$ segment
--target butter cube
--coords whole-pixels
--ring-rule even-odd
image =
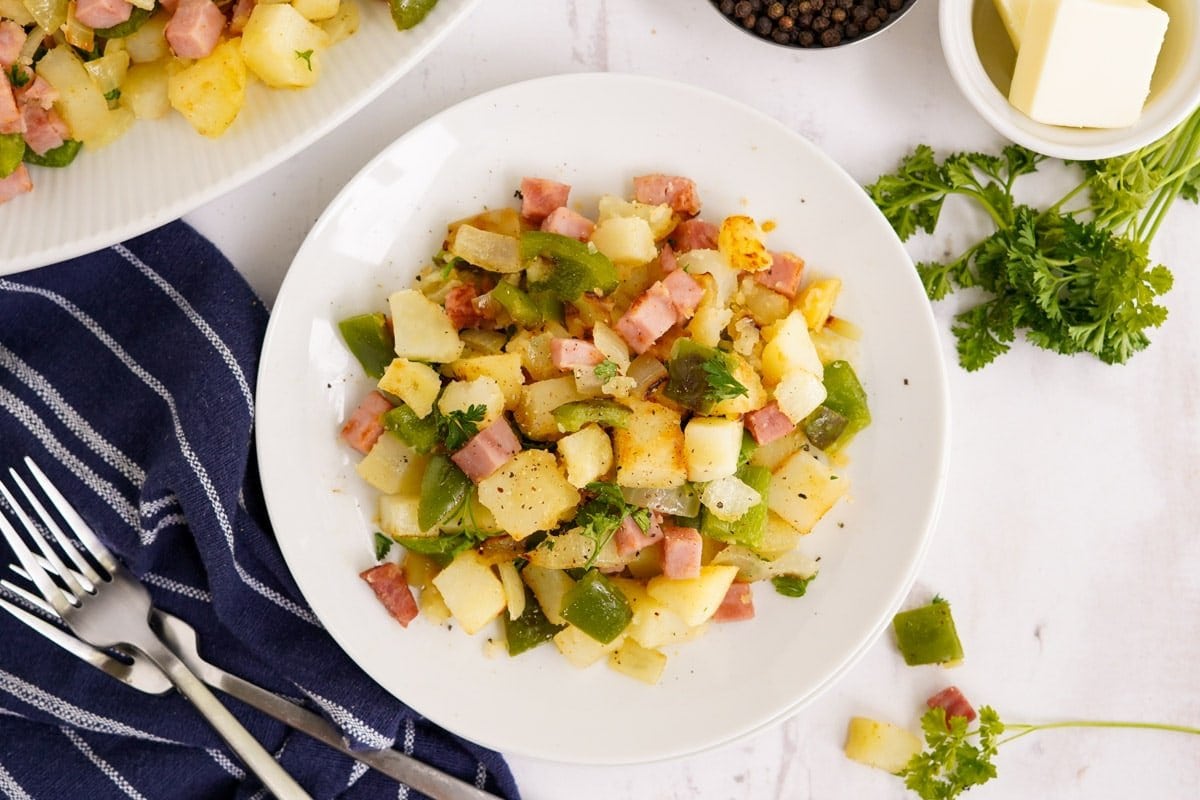
[[[1005,27],[1015,50],[1019,51],[1021,47],[1021,35],[1024,28],[1026,17],[1032,0],[994,0],[994,4]]]
[[[1037,122],[1072,127],[1117,128],[1130,126],[1138,119],[1149,92],[1150,83],[1168,23],[1167,13],[1143,0],[1040,0],[1029,4],[1009,96],[1011,104]]]

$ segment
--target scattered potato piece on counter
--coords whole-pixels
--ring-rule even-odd
[[[844,750],[847,757],[858,762],[895,774],[903,770],[913,756],[921,752],[924,744],[916,735],[907,730],[891,724],[861,717],[855,717],[850,720]]]
[[[168,94],[171,104],[202,136],[218,137],[233,123],[244,105],[247,79],[246,65],[242,57],[238,38],[219,43],[212,53],[170,76],[168,84]]]
[[[243,31],[242,50],[246,65],[267,85],[280,88],[309,86],[315,83],[320,73],[320,52],[329,46],[329,35],[308,20],[292,6],[280,4],[260,4],[255,7]]]

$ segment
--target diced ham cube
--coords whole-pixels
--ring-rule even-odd
[[[615,533],[615,539],[618,555],[623,557],[632,555],[645,548],[663,539],[664,533],[660,523],[661,517],[656,512],[651,514],[651,521],[647,530],[643,531],[631,515],[625,517]]]
[[[58,92],[46,81],[40,76],[34,75],[33,80],[22,87],[15,90],[14,94],[19,105],[30,104],[36,104],[44,110],[50,110],[58,99]]]
[[[595,223],[586,217],[565,206],[560,206],[552,211],[541,223],[541,230],[566,236],[585,242],[595,230]]]
[[[691,318],[704,295],[704,288],[690,275],[682,270],[677,270],[670,273],[663,279],[662,283],[669,293],[671,301],[677,313],[677,319],[681,323]]]
[[[664,243],[659,255],[659,260],[660,266],[664,274],[670,273],[678,269],[678,264],[674,250],[669,243]]]
[[[180,58],[198,59],[208,56],[214,49],[226,24],[225,16],[212,0],[181,0],[165,29],[165,36],[173,52]]]
[[[690,219],[682,222],[674,229],[669,238],[669,242],[677,253],[683,253],[691,250],[716,249],[719,230],[716,224],[699,219]]]
[[[364,454],[369,453],[384,431],[381,416],[393,408],[391,402],[379,392],[373,391],[366,396],[342,428],[341,433],[343,440],[353,448]]]
[[[92,28],[109,28],[129,20],[133,6],[126,0],[78,0],[76,7],[75,16],[78,21]]]
[[[453,326],[458,330],[477,327],[483,324],[487,318],[477,304],[478,293],[476,287],[470,284],[463,284],[450,290],[447,294],[445,301],[445,309]]]
[[[713,622],[731,622],[752,619],[755,615],[751,585],[747,583],[734,582],[730,587],[720,605],[712,617]]]
[[[700,211],[700,203],[694,181],[687,178],[657,174],[634,177],[635,199],[639,202],[657,205],[666,203],[675,211],[692,217]]]
[[[668,330],[676,323],[678,315],[670,293],[660,280],[655,283],[635,301],[614,325],[615,329],[638,354],[644,353]]]
[[[551,357],[553,365],[559,370],[568,370],[578,367],[596,366],[605,360],[605,355],[592,343],[579,339],[555,338],[550,341]]]
[[[671,579],[687,579],[699,577],[700,573],[702,552],[702,538],[697,529],[672,526],[664,526],[662,565],[664,576]]]
[[[236,36],[242,33],[254,8],[257,4],[257,0],[238,0],[233,8],[230,19],[229,26],[230,33]]]
[[[25,127],[24,120],[19,108],[6,70],[0,70],[0,134],[25,133]]]
[[[772,402],[762,408],[745,415],[745,425],[758,445],[764,445],[790,434],[796,426],[780,409],[777,403]]]
[[[33,187],[31,179],[25,164],[20,164],[15,171],[7,177],[0,180],[0,205],[20,195],[31,191]]]
[[[406,579],[404,569],[396,563],[388,562],[364,571],[360,575],[368,584],[392,617],[405,627],[419,614],[418,606]]]
[[[942,707],[946,710],[947,725],[953,717],[965,717],[968,723],[974,721],[977,717],[976,711],[958,688],[954,686],[950,686],[927,699],[928,708]]]
[[[526,177],[521,180],[520,187],[522,198],[521,215],[532,222],[540,223],[558,208],[566,205],[571,186],[546,179]]]
[[[451,459],[472,481],[478,482],[490,476],[522,450],[521,444],[506,418],[502,417],[471,438],[463,448],[452,454]]]
[[[0,65],[6,70],[10,69],[17,60],[27,37],[23,27],[11,20],[1,20],[0,25]]]
[[[803,260],[791,253],[783,252],[772,252],[772,266],[767,270],[754,273],[754,279],[760,284],[790,298],[794,297],[799,287],[805,265]]]
[[[65,123],[54,109],[45,110],[35,103],[25,103],[21,107],[26,129],[24,139],[29,148],[39,155],[43,154],[62,145],[69,136],[69,131]]]

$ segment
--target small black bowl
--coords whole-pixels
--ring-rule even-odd
[[[913,7],[917,0],[709,0],[710,4],[727,22],[762,42],[791,49],[820,50],[847,46],[869,39],[890,27]]]

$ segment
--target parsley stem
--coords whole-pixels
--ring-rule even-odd
[[[1121,721],[1099,721],[1076,720],[1053,723],[1037,724],[1005,724],[1005,730],[1019,730],[1019,732],[999,740],[997,746],[1013,741],[1034,732],[1045,730],[1072,728],[1103,728],[1148,729],[1184,733],[1194,735],[1200,735],[1200,728],[1188,726],[1157,723]]]

